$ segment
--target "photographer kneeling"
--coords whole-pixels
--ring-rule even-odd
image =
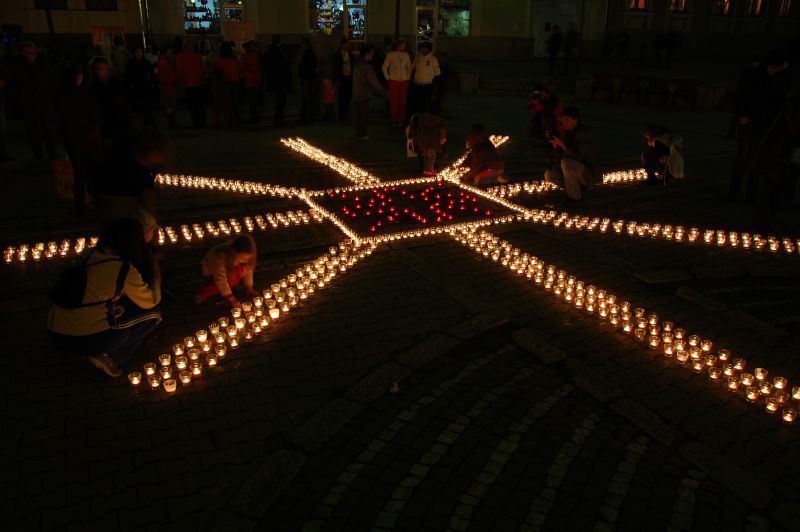
[[[583,126],[578,109],[574,107],[566,107],[558,120],[563,132],[548,139],[555,151],[557,164],[545,172],[545,180],[563,186],[569,198],[576,201],[581,199],[585,188],[589,185],[599,183],[603,178],[597,158],[597,148],[590,131]]]

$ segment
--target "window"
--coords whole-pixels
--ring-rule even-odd
[[[684,13],[688,10],[686,8],[687,0],[670,0],[670,12]]]
[[[714,15],[730,15],[731,9],[732,0],[716,0],[714,3]]]
[[[646,10],[647,8],[647,0],[630,0],[628,1],[629,9],[634,10]]]
[[[353,40],[365,40],[367,31],[367,0],[310,0],[309,13],[310,18],[309,25],[311,30],[329,34],[342,34]]]
[[[778,13],[779,17],[787,17],[791,16],[792,8],[792,4],[791,0],[780,0],[779,4]]]
[[[451,37],[464,37],[469,36],[470,30],[470,17],[469,0],[440,0],[439,7],[439,35]]]
[[[86,0],[86,10],[103,11],[115,11],[118,9],[117,4],[117,0]]]
[[[203,32],[210,34],[219,34],[221,30],[220,23],[220,12],[218,0],[184,0],[184,30],[186,34],[197,34]]]
[[[68,10],[67,0],[34,0],[34,8],[42,10],[46,9],[59,10]]]
[[[747,7],[747,15],[754,16],[761,16],[763,8],[763,0],[748,0]]]

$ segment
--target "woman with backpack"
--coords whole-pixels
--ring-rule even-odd
[[[78,264],[63,272],[56,285],[50,292],[51,303],[47,326],[55,347],[63,353],[85,355],[90,363],[111,377],[118,377],[142,343],[156,328],[162,319],[158,306],[161,300],[161,278],[159,265],[146,245],[155,232],[155,221],[149,215],[143,214],[142,221],[130,218],[119,219],[111,223],[101,237],[96,247],[87,251]]]

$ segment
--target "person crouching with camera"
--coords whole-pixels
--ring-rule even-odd
[[[592,134],[582,123],[578,108],[570,106],[564,109],[561,115],[558,119],[561,133],[549,135],[548,140],[555,150],[555,162],[552,167],[545,172],[545,180],[562,186],[571,200],[577,201],[582,199],[585,190],[588,186],[602,181],[602,173],[598,161],[597,148]]]

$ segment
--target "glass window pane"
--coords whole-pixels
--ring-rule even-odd
[[[355,40],[361,40],[365,39],[366,33],[366,9],[359,7],[350,7],[348,10],[348,37]]]
[[[440,0],[439,19],[439,34],[454,37],[469,36],[470,26],[470,19],[469,0]]]
[[[184,31],[188,34],[196,34],[204,31],[210,34],[220,34],[220,13],[218,0],[185,0],[184,19]]]
[[[434,9],[422,8],[417,8],[417,42],[432,42],[435,35],[435,14]]]

